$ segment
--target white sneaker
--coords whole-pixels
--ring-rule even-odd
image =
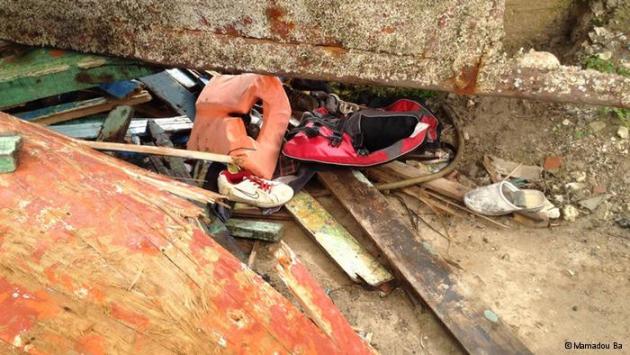
[[[235,173],[224,170],[219,174],[218,183],[219,193],[226,196],[230,201],[241,202],[263,208],[269,208],[283,205],[293,197],[293,191],[291,187],[283,183],[264,179],[258,177],[245,170]]]

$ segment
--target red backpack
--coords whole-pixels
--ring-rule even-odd
[[[402,99],[382,109],[366,109],[355,112],[346,117],[334,117],[323,106],[312,112],[306,112],[299,127],[290,131],[282,152],[287,157],[303,161],[345,166],[366,167],[386,163],[415,150],[425,143],[437,144],[439,137],[439,121],[430,111],[416,101]]]

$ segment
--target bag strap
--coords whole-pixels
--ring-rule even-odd
[[[304,112],[300,125],[288,132],[288,139],[293,138],[297,133],[304,132],[309,137],[313,137],[320,135],[326,138],[330,141],[330,145],[335,147],[340,145],[343,137],[343,133],[344,119],[339,119],[332,115],[322,115],[316,112]],[[332,135],[323,135],[320,130],[321,127],[327,127],[332,131]],[[308,126],[309,122],[313,125]]]

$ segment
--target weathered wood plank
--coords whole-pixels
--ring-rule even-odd
[[[372,255],[367,252],[351,234],[307,192],[300,190],[285,206],[298,222],[353,281],[358,282],[362,280],[372,286],[377,286],[389,281],[393,280],[393,276]]]
[[[102,120],[100,121],[76,123],[70,122],[60,125],[53,125],[47,127],[50,129],[56,131],[70,137],[85,139],[95,139],[102,125]],[[176,117],[155,119],[155,122],[166,132],[174,132],[188,130],[192,129],[192,122],[187,116],[178,116]],[[134,118],[130,124],[128,135],[134,135],[143,136],[147,134],[147,130],[148,118]]]
[[[280,223],[276,223],[264,221],[258,221],[241,219],[231,218],[225,224],[233,237],[261,240],[269,242],[276,242],[280,240],[284,233],[284,225]]]
[[[97,141],[116,142],[122,142],[129,128],[133,114],[133,108],[129,106],[124,105],[117,107],[109,113],[100,130],[97,136]]]
[[[389,206],[387,199],[359,172],[345,171],[328,172],[319,174],[321,180],[339,200],[344,207],[351,213],[383,253],[393,267],[417,295],[421,297],[467,351],[474,354],[527,354],[531,353],[521,340],[514,336],[506,324],[499,320],[495,322],[484,317],[484,311],[491,311],[491,307],[484,305],[472,296],[463,296],[459,281],[445,261],[417,240],[415,234],[401,222],[401,216]]]
[[[171,142],[170,138],[160,126],[153,120],[148,120],[148,129],[155,142],[156,145],[161,147],[174,148],[174,144]],[[170,170],[174,177],[176,177],[191,180],[191,176],[185,165],[183,158],[177,157],[171,157],[167,156],[163,158],[168,162]]]
[[[195,96],[176,80],[167,72],[162,72],[140,78],[140,81],[146,85],[153,93],[173,107],[179,114],[185,115],[194,121],[196,109],[195,104],[196,100]]]
[[[46,97],[96,86],[101,83],[106,83],[148,75],[154,71],[145,64],[125,59],[83,54],[76,52],[53,49],[30,48],[16,45],[7,48],[3,48],[0,57],[0,108],[12,106]]]
[[[319,328],[336,344],[344,344],[348,354],[372,354],[376,353],[364,340],[360,339],[342,314],[334,305],[332,301],[290,248],[283,242],[274,255],[277,261],[276,268],[280,278],[296,297],[308,315]]]
[[[137,177],[141,175],[173,184],[177,183],[88,148],[52,131],[0,113],[0,132],[15,131],[22,135],[24,142],[19,158],[25,163],[14,173],[0,175],[0,229],[2,237],[0,253],[0,341],[22,352],[59,354],[72,353],[188,353],[192,354],[241,353],[262,353],[347,354],[353,349],[342,343],[336,343],[268,284],[213,241],[198,225],[206,213],[199,206],[169,193]]]
[[[118,151],[131,152],[177,157],[191,159],[205,160],[209,161],[227,163],[232,163],[236,162],[231,157],[227,155],[182,149],[162,147],[146,146],[141,146],[129,144],[104,142],[78,141],[82,144],[98,150]]]
[[[123,105],[131,106],[142,103],[149,102],[151,99],[150,93],[143,91],[127,98],[121,99],[112,99],[103,97],[75,102],[61,104],[32,111],[15,114],[16,116],[41,125],[50,125],[67,121],[77,118],[84,117],[111,110],[118,106]]]

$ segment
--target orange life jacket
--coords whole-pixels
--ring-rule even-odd
[[[286,131],[291,113],[290,104],[280,80],[276,77],[253,74],[243,74],[239,75],[224,75],[214,77],[202,91],[196,103],[196,115],[191,134],[187,147],[191,150],[207,151],[239,157],[241,167],[262,178],[270,179],[275,169],[283,137]],[[263,101],[263,124],[256,141],[247,135],[243,120],[239,117],[234,117],[234,114],[248,114],[258,99]]]

